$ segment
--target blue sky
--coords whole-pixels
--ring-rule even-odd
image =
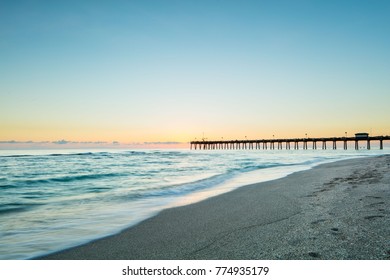
[[[39,141],[55,141],[61,139],[72,141],[188,141],[205,134],[210,138],[266,138],[274,134],[284,137],[300,137],[306,133],[316,136],[344,135],[344,131],[370,130],[377,134],[390,134],[388,106],[390,102],[390,1],[152,1],[0,1],[0,140]]]

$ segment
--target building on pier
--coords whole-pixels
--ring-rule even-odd
[[[370,136],[368,135],[370,134],[366,133],[362,132],[364,133],[357,133],[355,134],[355,138],[360,139],[366,139]]]

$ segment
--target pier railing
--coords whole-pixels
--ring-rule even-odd
[[[231,140],[209,141],[201,140],[203,141],[190,141],[190,149],[210,150],[223,149],[229,150],[230,149],[268,149],[283,149],[283,145],[285,149],[300,149],[300,143],[303,149],[307,149],[310,144],[312,149],[317,149],[317,145],[323,149],[327,149],[327,143],[332,143],[332,149],[337,149],[337,143],[340,142],[343,144],[343,149],[347,150],[348,146],[348,142],[354,142],[355,149],[359,150],[359,142],[366,142],[366,148],[371,150],[371,141],[379,141],[379,148],[383,150],[383,141],[390,140],[390,136],[370,136],[368,137],[338,137],[316,138],[300,138],[278,139],[243,140]]]

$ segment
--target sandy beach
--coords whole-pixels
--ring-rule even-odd
[[[375,260],[390,259],[390,155],[353,159],[324,164],[307,171],[298,172],[281,179],[247,186],[191,205],[164,210],[160,214],[118,234],[94,241],[87,244],[42,257],[41,259],[269,259],[295,260],[309,259],[328,259],[333,260],[352,259]]]

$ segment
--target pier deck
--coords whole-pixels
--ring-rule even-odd
[[[369,136],[367,137],[333,137],[311,138],[300,138],[278,139],[241,140],[231,140],[209,141],[201,140],[203,141],[190,141],[190,149],[200,150],[233,149],[276,149],[283,149],[283,145],[287,149],[291,149],[292,145],[295,150],[301,147],[304,149],[308,149],[309,144],[311,144],[312,149],[317,149],[317,143],[319,143],[322,149],[327,149],[327,143],[332,143],[332,149],[337,149],[337,143],[339,142],[343,143],[343,149],[348,149],[348,142],[354,142],[356,151],[359,149],[359,142],[366,142],[366,149],[371,149],[371,141],[379,141],[379,148],[383,150],[383,141],[390,140],[390,136]]]

